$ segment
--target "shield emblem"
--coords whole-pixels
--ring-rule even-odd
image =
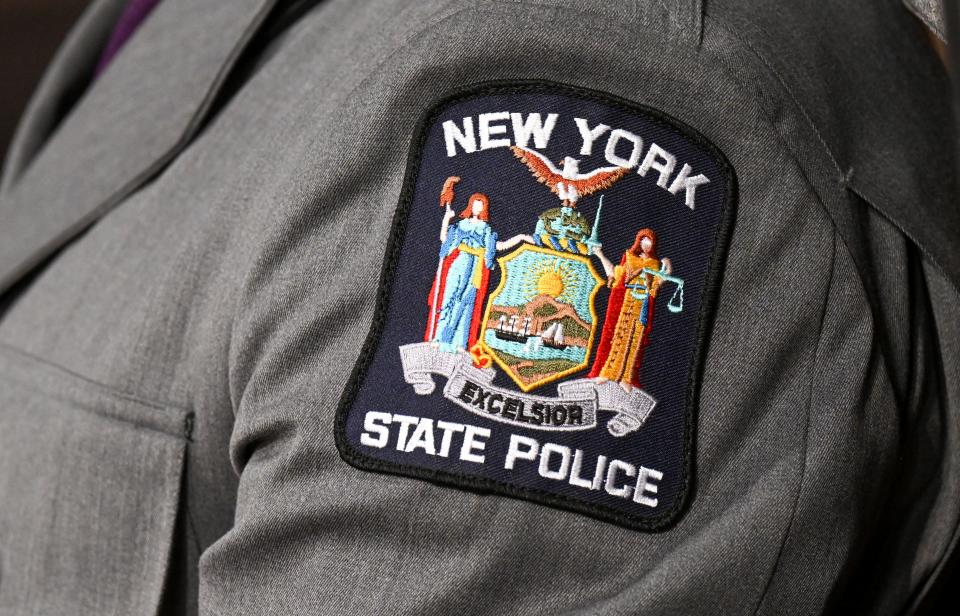
[[[529,244],[524,244],[498,260],[501,274],[499,285],[489,297],[484,316],[481,341],[484,348],[520,388],[526,392],[581,370],[588,365],[597,322],[594,299],[604,281],[598,274],[587,256],[564,252]]]

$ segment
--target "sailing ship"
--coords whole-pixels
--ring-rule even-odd
[[[520,343],[525,343],[530,336],[530,329],[532,321],[531,317],[526,317],[522,318],[518,315],[511,315],[509,318],[505,315],[501,315],[498,320],[498,324],[495,333],[496,337],[503,340],[507,340]]]
[[[532,318],[515,315],[507,316],[501,315],[494,333],[497,338],[520,343],[526,343],[533,338],[532,342],[540,342],[545,346],[561,350],[566,349],[568,345],[564,344],[564,334],[562,324],[555,322],[551,324],[544,330],[535,335],[530,334]]]
[[[540,333],[540,337],[544,345],[552,348],[561,349],[565,349],[563,326],[558,322],[553,322],[547,329]]]

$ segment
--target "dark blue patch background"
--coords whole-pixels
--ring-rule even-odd
[[[509,486],[536,500],[538,494],[551,494],[553,503],[605,517],[604,512],[638,518],[659,518],[675,507],[684,487],[689,387],[700,319],[702,293],[716,246],[728,189],[725,168],[708,147],[651,114],[576,95],[522,91],[517,93],[482,95],[452,103],[430,123],[416,178],[414,194],[389,296],[386,315],[373,355],[351,405],[346,406],[345,435],[355,453],[400,465],[486,479]],[[422,341],[427,317],[427,299],[437,267],[443,209],[439,205],[439,193],[447,176],[460,175],[453,208],[459,214],[472,192],[483,192],[490,197],[490,224],[502,241],[522,232],[532,234],[540,212],[560,205],[560,199],[533,177],[527,167],[505,147],[465,154],[459,144],[455,158],[447,157],[441,122],[451,119],[462,127],[462,118],[482,113],[501,111],[560,115],[544,154],[556,165],[566,154],[581,159],[581,173],[611,164],[603,159],[608,132],[596,140],[591,157],[580,156],[581,138],[573,118],[585,117],[592,128],[600,123],[634,132],[644,139],[643,156],[653,142],[674,155],[678,161],[671,181],[685,162],[712,181],[697,188],[695,211],[684,205],[684,190],[673,196],[655,184],[660,174],[653,169],[643,178],[633,170],[609,189],[581,199],[576,208],[592,222],[601,193],[605,196],[599,231],[605,254],[616,264],[641,228],[650,227],[658,234],[658,256],[672,259],[674,274],[686,280],[684,310],[676,315],[665,307],[676,287],[667,283],[661,289],[640,376],[644,389],[656,398],[658,404],[641,430],[622,437],[612,437],[605,427],[612,414],[600,412],[596,429],[568,433],[530,430],[490,420],[458,408],[441,396],[445,378],[436,375],[437,388],[430,396],[418,396],[404,380],[398,346]],[[598,453],[662,472],[656,509],[621,498],[539,477],[536,462],[520,462],[514,471],[502,467],[512,432],[585,450],[583,476],[591,478]],[[455,447],[448,458],[395,451],[395,427],[387,448],[375,449],[359,444],[365,413],[371,410],[412,415],[489,427],[485,465],[458,461]],[[598,322],[590,362],[594,359],[609,293],[604,287],[595,299]],[[495,383],[519,392],[512,380],[499,369]],[[499,265],[491,272],[488,299],[500,280]],[[555,382],[529,393],[555,396]],[[622,140],[619,155],[629,156],[630,141]],[[593,257],[594,268],[603,277],[602,265]],[[564,380],[584,377],[586,370]]]

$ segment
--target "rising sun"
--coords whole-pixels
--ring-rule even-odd
[[[562,294],[564,290],[564,281],[560,274],[554,271],[548,271],[542,273],[539,277],[536,282],[537,293],[547,295],[556,298]]]
[[[560,260],[553,261],[549,260],[542,260],[528,270],[524,287],[524,291],[528,299],[541,295],[546,295],[563,302],[569,300],[568,296],[577,287],[577,274],[568,264]]]

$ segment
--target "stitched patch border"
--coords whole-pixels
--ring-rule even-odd
[[[478,83],[456,90],[433,104],[417,123],[409,151],[400,199],[395,211],[379,280],[379,291],[372,324],[338,405],[335,422],[335,442],[342,460],[359,469],[420,479],[479,493],[503,495],[582,514],[635,530],[662,531],[671,527],[688,505],[693,482],[696,411],[699,399],[703,368],[719,290],[734,222],[737,199],[737,185],[734,170],[720,150],[693,128],[659,110],[598,91],[545,80],[504,80]],[[514,485],[494,479],[378,459],[356,449],[347,436],[347,418],[365,380],[384,331],[394,289],[394,280],[420,173],[423,153],[430,129],[446,109],[455,104],[477,96],[511,94],[558,94],[597,102],[629,114],[640,114],[650,121],[676,132],[708,152],[713,158],[725,181],[722,206],[700,299],[695,338],[687,373],[683,444],[683,461],[679,490],[670,507],[656,516],[632,515],[604,504],[573,500],[548,491]]]

